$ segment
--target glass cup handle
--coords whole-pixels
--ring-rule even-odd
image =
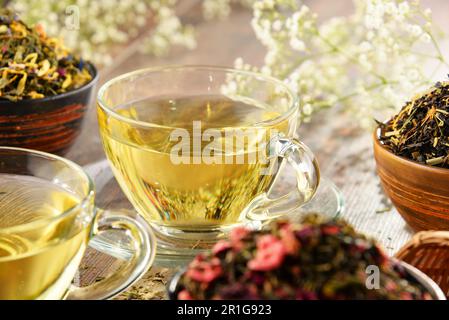
[[[139,221],[127,214],[126,211],[118,212],[97,209],[98,213],[97,218],[97,226],[94,232],[94,237],[89,241],[89,246],[99,251],[120,259],[127,260],[124,266],[111,276],[85,287],[79,287],[72,285],[68,294],[67,299],[74,300],[96,300],[109,299],[129,287],[148,271],[154,260],[155,254],[155,239],[150,227],[145,221]],[[123,241],[123,235],[126,235],[131,241]]]
[[[319,185],[320,175],[318,164],[313,153],[306,145],[294,138],[277,137],[270,142],[270,153],[278,158],[278,163],[283,164],[284,160],[293,168],[296,176],[296,189],[278,198],[273,199],[268,196],[269,192],[261,195],[253,201],[247,212],[247,219],[255,221],[262,221],[267,220],[287,214],[306,203],[312,199]],[[282,171],[282,167],[278,169]]]

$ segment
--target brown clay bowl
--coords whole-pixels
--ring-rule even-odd
[[[93,96],[93,91],[98,79],[98,74],[96,68],[91,64],[87,64],[93,80],[83,86],[74,90],[65,93],[47,97],[40,99],[27,99],[14,102],[7,100],[0,100],[0,146],[4,146],[19,147],[38,150],[51,153],[62,154],[72,145],[79,134],[84,116]]]
[[[380,178],[384,190],[398,211],[409,225],[416,231],[425,230],[449,230],[449,169],[439,168],[424,165],[395,155],[385,148],[379,140],[380,128],[377,128],[373,135],[374,147],[374,155],[377,166],[377,172]]]

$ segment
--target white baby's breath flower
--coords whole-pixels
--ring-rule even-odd
[[[360,51],[363,52],[370,51],[373,47],[371,43],[367,41],[363,41],[360,45]]]
[[[427,19],[431,19],[432,15],[432,10],[430,8],[426,8],[423,12],[423,13]]]
[[[251,7],[256,0],[239,0],[241,1],[233,0],[202,0],[203,16],[208,20],[216,19],[216,18],[220,19],[224,19],[228,17],[231,12],[231,4],[234,2],[238,2],[245,7]]]
[[[157,54],[163,54],[173,45],[183,45],[189,48],[194,47],[195,42],[191,26],[183,26],[174,12],[175,0],[129,0],[125,1],[113,0],[48,0],[44,1],[36,0],[15,0],[7,3],[18,12],[23,20],[32,25],[40,22],[50,36],[57,36],[62,38],[66,45],[77,51],[82,57],[104,66],[112,61],[106,58],[111,50],[112,45],[125,42],[136,36],[145,24],[152,10],[152,16],[157,18],[155,31],[142,45],[150,52]],[[66,16],[66,10],[67,6],[76,6],[79,10],[79,29],[65,27],[74,20],[72,16]]]
[[[426,55],[421,55],[415,46],[428,42],[431,46],[435,46],[428,31],[432,29],[431,20],[424,17],[418,1],[394,0],[354,0],[356,9],[355,14],[345,17],[332,18],[319,23],[315,14],[307,7],[298,5],[296,1],[280,0],[265,1],[260,0],[255,3],[252,25],[257,37],[267,49],[264,66],[260,70],[280,78],[300,96],[303,104],[302,117],[309,120],[312,111],[342,103],[358,119],[361,126],[369,126],[373,124],[372,117],[386,112],[390,113],[402,105],[408,97],[427,81],[425,73],[426,57],[435,54],[438,61],[443,61],[449,66],[436,47],[429,47]]]
[[[386,13],[390,15],[396,15],[401,12],[400,7],[398,11],[398,8],[394,2],[389,2],[385,4],[385,13]]]
[[[417,25],[412,25],[410,30],[413,36],[414,35],[416,37],[420,36],[423,32],[422,27],[421,27]]]
[[[237,69],[242,69],[244,62],[243,64],[243,59],[242,57],[238,57],[235,61],[234,63],[234,67]]]
[[[290,41],[290,46],[294,49],[298,51],[304,51],[306,48],[304,41],[301,40],[297,38],[292,38]]]
[[[279,32],[281,30],[282,26],[283,26],[282,21],[278,20],[275,20],[272,24],[272,29],[275,31]]]
[[[307,103],[303,105],[302,110],[303,114],[307,116],[311,115],[313,111],[313,108],[311,104]]]
[[[423,35],[422,33],[421,40],[425,43],[429,43],[431,42],[431,38],[429,34],[428,33],[424,33]]]
[[[277,52],[273,50],[268,52],[264,59],[266,65],[272,65],[276,60],[277,56]]]
[[[364,22],[367,29],[378,29],[380,26],[382,22],[380,19],[372,15],[369,15],[365,17]]]
[[[266,66],[263,66],[260,70],[260,72],[266,75],[271,75],[272,72],[270,67]]]
[[[405,16],[409,14],[410,12],[410,6],[407,1],[404,1],[400,3],[398,7],[398,10],[400,14]]]

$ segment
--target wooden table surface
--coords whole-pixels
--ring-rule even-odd
[[[379,240],[390,254],[394,254],[412,235],[411,231],[383,193],[376,175],[371,143],[371,133],[359,130],[348,118],[336,109],[324,111],[314,117],[311,123],[303,124],[298,129],[299,136],[316,154],[323,174],[331,179],[340,188],[345,200],[345,209],[342,216],[360,231]],[[102,70],[100,74],[100,84],[122,73],[145,67],[170,64],[205,64],[231,66],[237,56],[255,65],[261,65],[265,51],[255,37],[250,25],[251,11],[245,8],[235,7],[229,19],[222,21],[204,21],[201,16],[200,1],[190,0],[182,0],[178,9],[183,20],[196,26],[198,43],[198,48],[192,51],[181,48],[174,48],[168,56],[158,58],[142,55],[138,49],[139,39],[129,45],[117,56],[113,65]],[[66,157],[82,165],[87,165],[105,158],[98,133],[95,109],[93,105],[90,110],[81,135],[74,147],[68,153]],[[165,297],[165,282],[174,270],[162,268],[156,266],[130,291],[124,293],[119,298],[161,299]],[[312,0],[307,3],[323,17],[345,14],[352,9],[351,1]],[[449,21],[445,15],[449,10],[449,1],[439,0],[427,0],[422,3],[434,10],[434,19],[443,27],[449,27]],[[128,202],[121,205],[130,207]]]

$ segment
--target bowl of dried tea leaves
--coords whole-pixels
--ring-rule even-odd
[[[401,111],[385,123],[380,123],[373,136],[374,144],[374,154],[377,166],[377,171],[385,191],[399,212],[414,230],[449,230],[449,82],[437,82],[432,88],[418,95],[404,105]]]
[[[74,55],[56,38],[48,37],[40,25],[34,26],[28,26],[14,13],[7,9],[0,9],[0,145],[30,148],[59,154],[63,153],[72,145],[79,133],[84,115],[93,95],[93,90],[98,79],[97,69],[90,63]]]
[[[403,299],[410,300],[445,299],[443,292],[431,279],[413,267],[386,255],[376,242],[355,231],[352,226],[342,220],[330,220],[317,215],[308,215],[300,224],[287,221],[276,221],[260,231],[252,231],[242,228],[233,229],[228,240],[220,240],[209,253],[199,255],[183,270],[174,276],[168,287],[168,292],[171,299],[185,300],[234,299],[256,300],[275,299],[302,300],[332,300],[371,299],[388,300]]]

